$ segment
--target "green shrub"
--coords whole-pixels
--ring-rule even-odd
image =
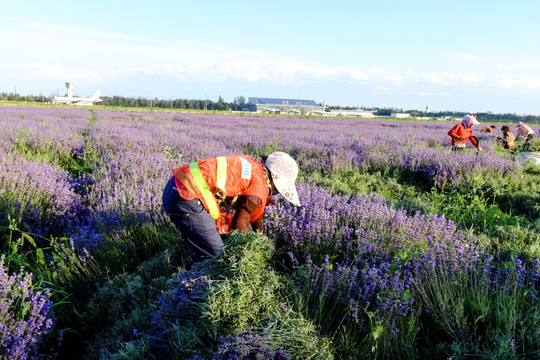
[[[168,351],[166,356],[177,358],[185,358],[195,355],[212,357],[221,336],[240,336],[246,332],[264,335],[271,341],[271,347],[284,349],[295,359],[332,359],[329,340],[319,337],[313,325],[291,310],[286,304],[288,295],[285,289],[284,279],[268,267],[274,243],[260,233],[234,231],[228,238],[221,254],[214,258],[195,265],[190,273],[183,273],[179,284],[182,288],[178,298],[183,304],[181,313],[174,313],[166,309],[175,309],[174,287],[160,299],[160,304],[170,304],[157,314],[166,335],[161,346]],[[201,287],[194,293],[189,292],[197,286],[201,272],[204,273],[206,290]]]
[[[158,255],[141,266],[141,274],[119,274],[99,288],[86,305],[84,313],[82,314],[83,332],[91,337],[90,344],[85,355],[87,359],[101,359],[104,353],[111,354],[110,358],[119,359],[144,358],[148,357],[149,339],[147,334],[151,332],[151,317],[154,310],[154,305],[167,283],[167,276],[146,277],[150,274],[167,273],[168,264],[162,255]]]

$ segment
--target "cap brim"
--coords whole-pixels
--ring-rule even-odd
[[[283,197],[296,206],[300,206],[300,203],[296,187],[294,183],[289,181],[285,178],[280,176],[272,176],[274,185]]]

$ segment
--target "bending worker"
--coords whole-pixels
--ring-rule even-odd
[[[513,134],[507,125],[505,125],[501,127],[502,134],[503,132],[503,137],[499,136],[497,136],[497,140],[499,140],[503,143],[503,147],[506,149],[511,149],[515,148],[515,138]]]
[[[478,125],[479,123],[476,118],[476,115],[465,115],[462,120],[460,124],[455,125],[448,133],[451,138],[452,151],[461,150],[466,147],[466,143],[470,140],[473,145],[480,151],[484,151],[481,147],[473,133],[472,129],[474,125]]]
[[[194,253],[193,261],[196,262],[218,255],[223,247],[222,234],[228,234],[231,229],[236,229],[246,231],[250,229],[264,231],[263,218],[266,206],[273,203],[271,197],[279,193],[296,206],[300,205],[295,183],[298,173],[297,163],[291,156],[282,152],[272,152],[263,164],[246,155],[211,158],[184,165],[173,169],[173,175],[168,182],[163,193],[163,204],[165,210]]]
[[[534,137],[534,130],[528,125],[520,121],[517,124],[516,128],[517,134],[516,140],[522,140],[531,141]]]

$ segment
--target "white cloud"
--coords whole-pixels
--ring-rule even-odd
[[[0,37],[5,41],[4,48],[18,50],[12,52],[11,63],[5,57],[0,65],[0,78],[15,78],[34,79],[55,84],[69,80],[94,84],[121,77],[127,78],[138,75],[157,75],[184,80],[220,81],[239,80],[252,84],[259,82],[272,82],[279,85],[300,85],[327,82],[363,85],[385,91],[407,87],[416,90],[423,87],[422,96],[447,93],[464,88],[480,88],[507,89],[517,91],[540,91],[540,60],[516,55],[493,58],[467,53],[457,53],[443,54],[427,66],[406,64],[402,69],[389,68],[394,65],[370,67],[365,65],[347,66],[297,58],[274,52],[228,47],[210,44],[194,44],[181,39],[166,41],[100,31],[69,28],[57,25],[33,23],[16,19],[18,30],[11,30],[7,27],[0,28]]]
[[[351,79],[358,80],[368,80],[369,78],[368,74],[364,71],[360,70],[352,70],[352,69],[346,73]]]
[[[456,82],[457,78],[457,76],[453,74],[446,72],[442,72],[444,73],[430,73],[422,74],[421,76],[426,82],[438,85],[447,86],[452,85]]]
[[[461,80],[466,84],[472,84],[474,85],[479,84],[485,79],[485,75],[484,71],[479,73],[475,73],[463,74],[459,75],[460,80]]]
[[[260,80],[265,80],[269,78],[268,70],[257,61],[244,61],[240,62],[234,62],[230,68],[234,70],[231,74],[231,76],[246,80],[250,82],[256,82]]]
[[[23,65],[22,67],[25,71],[26,77],[46,77],[60,80],[71,79],[75,79],[90,81],[90,82],[103,80],[103,78],[99,73],[92,71],[83,71],[65,68],[62,64],[52,64],[37,62],[39,63],[28,63]]]
[[[536,90],[540,90],[540,78],[535,78],[527,74],[496,74],[492,81],[493,86],[500,88],[507,89],[517,89]]]

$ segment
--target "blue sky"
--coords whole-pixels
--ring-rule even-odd
[[[101,88],[102,95],[168,99],[203,99],[232,101],[235,96],[280,97],[310,99],[331,105],[399,108],[423,110],[428,105],[431,110],[531,114],[540,115],[540,20],[540,1],[527,0],[499,1],[417,1],[363,0],[351,1],[164,1],[143,2],[94,0],[85,2],[69,1],[12,1],[2,5],[0,16],[0,37],[3,41],[0,59],[0,91],[49,96],[65,92],[65,81],[74,81],[74,95],[87,96]]]

